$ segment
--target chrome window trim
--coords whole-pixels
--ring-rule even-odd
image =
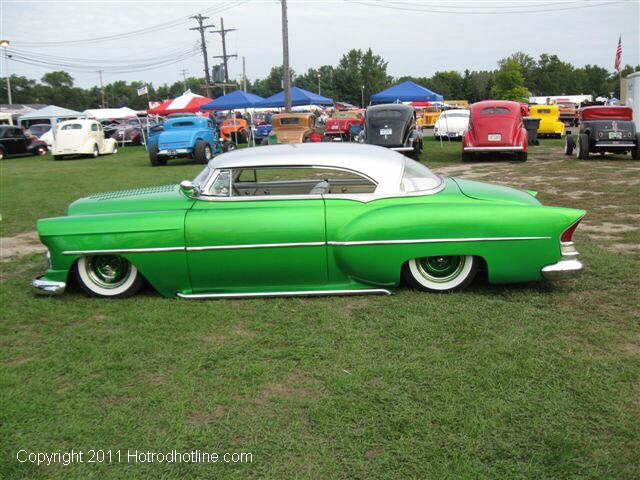
[[[263,169],[287,168],[300,169],[305,168],[340,171],[355,174],[373,183],[376,187],[373,193],[355,193],[347,195],[375,195],[375,191],[378,187],[378,182],[369,176],[359,171],[343,167],[314,165],[274,165],[265,166],[248,166],[217,168],[213,170],[208,180],[204,182],[205,186],[201,191],[209,191],[219,174],[222,170]],[[195,198],[199,200],[210,201],[252,201],[275,200],[322,199],[323,194],[303,194],[281,195],[272,195],[224,196],[217,196],[202,193]],[[232,192],[231,183],[230,181],[229,191]],[[331,195],[345,195],[343,194],[328,194]],[[230,178],[234,177],[231,174]]]

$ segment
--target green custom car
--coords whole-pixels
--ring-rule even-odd
[[[425,166],[389,149],[360,144],[309,143],[243,149],[215,157],[194,180],[171,185],[98,194],[77,200],[69,206],[67,216],[40,220],[37,226],[42,243],[48,247],[50,269],[32,283],[38,293],[61,294],[69,282],[76,281],[88,294],[104,297],[125,297],[136,293],[145,280],[162,295],[189,298],[207,298],[389,293],[403,281],[418,290],[442,292],[462,289],[470,283],[479,270],[486,270],[489,282],[499,284],[561,278],[579,273],[583,268],[570,237],[585,213],[581,210],[543,206],[531,192],[491,184],[435,175]]]

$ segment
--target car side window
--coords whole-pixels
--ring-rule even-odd
[[[15,138],[21,139],[26,138],[24,133],[19,129],[12,129],[14,130],[12,136]]]
[[[232,196],[246,196],[267,197],[272,196],[340,194],[365,193],[371,193],[375,191],[376,185],[373,181],[352,171],[334,168],[318,167],[302,167],[289,166],[285,167],[267,167],[235,169],[232,176]]]
[[[231,188],[230,190],[231,170],[221,170],[218,174],[211,187],[208,195],[222,197],[226,197],[230,196]]]
[[[98,129],[97,124],[93,123],[95,124],[91,124],[91,130],[94,131],[98,131]]]

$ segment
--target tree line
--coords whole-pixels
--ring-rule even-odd
[[[530,95],[543,96],[570,94],[590,94],[596,96],[620,96],[618,74],[596,65],[576,67],[552,54],[541,54],[538,60],[520,51],[498,61],[496,70],[438,71],[429,77],[401,76],[395,78],[387,73],[388,62],[371,50],[352,49],[342,56],[336,65],[324,65],[309,69],[304,73],[291,72],[294,85],[333,99],[357,105],[369,103],[370,96],[398,82],[410,80],[444,96],[445,99],[460,99],[472,102],[490,98],[524,100]],[[13,103],[31,103],[52,104],[77,110],[100,107],[103,93],[99,87],[83,88],[76,86],[71,75],[63,70],[46,73],[39,81],[16,75],[11,75]],[[115,81],[104,86],[105,103],[110,107],[126,106],[138,110],[147,108],[147,96],[137,96],[137,88],[146,85],[141,81]],[[188,89],[197,94],[205,95],[204,78],[190,77],[182,81],[156,86],[148,83],[149,99],[157,101],[178,96]],[[282,90],[282,66],[273,66],[266,77],[247,82],[248,91],[266,97]],[[640,65],[625,65],[622,76],[640,70]],[[3,81],[0,86],[0,97],[7,99],[6,85]],[[215,98],[223,94],[220,88],[214,88],[212,93]]]

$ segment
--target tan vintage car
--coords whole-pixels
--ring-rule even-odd
[[[280,113],[272,116],[272,135],[277,136],[277,143],[282,144],[302,143],[310,141],[310,136],[314,131],[316,118],[314,114],[310,113]]]

